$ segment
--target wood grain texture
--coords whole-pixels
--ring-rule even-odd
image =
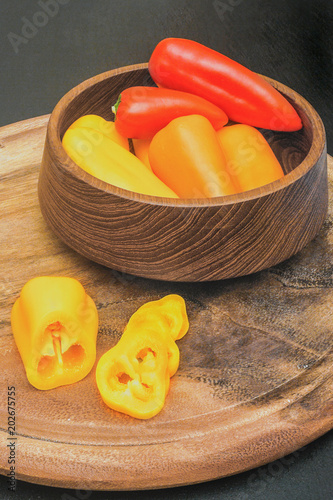
[[[321,119],[311,105],[293,91],[278,82],[267,79],[294,104],[303,120],[304,126],[300,132],[284,133],[264,132],[287,175],[282,179],[264,187],[236,195],[208,199],[172,200],[141,195],[114,187],[94,178],[75,165],[66,154],[61,145],[61,138],[68,126],[80,116],[89,113],[97,113],[107,119],[112,119],[111,107],[123,89],[133,85],[152,85],[146,65],[142,64],[104,73],[80,84],[63,97],[53,112],[49,123],[39,182],[39,199],[42,212],[50,227],[67,245],[94,261],[116,270],[148,278],[176,281],[205,281],[229,278],[250,274],[274,265],[294,255],[318,234],[327,211],[327,176],[325,131]]]
[[[8,435],[7,386],[15,386],[17,447],[16,477],[27,481],[54,486],[106,490],[143,489],[167,487],[204,481],[237,473],[273,461],[298,449],[333,428],[332,312],[333,298],[333,160],[329,157],[329,211],[319,234],[298,254],[281,264],[246,277],[205,283],[177,283],[150,280],[121,273],[92,262],[69,248],[47,226],[38,204],[37,185],[48,116],[0,128],[1,202],[0,228],[2,237],[1,268],[0,365],[1,371],[0,423],[0,473],[8,472]],[[10,329],[10,310],[25,282],[38,275],[72,276],[80,280],[98,307],[100,322],[97,346],[97,359],[116,342],[131,314],[144,302],[160,298],[169,293],[179,293],[185,298],[190,322],[190,331],[179,343],[181,358],[179,370],[173,379],[165,407],[159,415],[148,421],[139,421],[113,411],[104,405],[97,390],[93,371],[83,380],[75,384],[45,392],[36,390],[28,382]]]

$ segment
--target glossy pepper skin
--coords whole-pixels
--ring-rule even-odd
[[[182,116],[195,114],[204,115],[212,124],[217,131],[228,122],[228,118],[224,111],[207,100],[193,94],[176,90],[151,87],[137,86],[125,89],[119,97],[115,107],[116,116],[115,119],[115,126],[118,132],[124,136],[137,139],[149,139],[168,124],[172,119]]]
[[[229,195],[237,192],[227,168],[227,163],[224,157],[216,132],[207,118],[200,115],[189,115],[175,119],[153,137],[149,150],[149,159],[153,172],[164,182],[181,198],[206,198]]]
[[[149,71],[155,83],[163,87],[189,92],[204,98],[224,110],[230,120],[257,127],[280,131],[295,131],[302,128],[302,121],[294,108],[282,95],[260,76],[242,65],[220,53],[194,41],[180,38],[167,38],[158,43],[153,52],[149,61]]]
[[[132,139],[132,142],[135,155],[144,163],[149,170],[152,170],[151,167],[149,160],[149,149],[151,141],[151,139]]]
[[[177,195],[155,175],[133,154],[102,133],[96,130],[80,127],[76,127],[72,129],[70,127],[65,133],[62,140],[63,147],[69,156],[77,165],[90,174],[97,178],[115,186],[134,192],[149,195],[170,198],[177,198]]]
[[[147,419],[153,417],[163,409],[170,384],[170,379],[178,369],[179,361],[179,350],[175,340],[184,336],[188,329],[188,321],[184,299],[177,295],[169,295],[160,300],[149,302],[137,310],[131,317],[119,342],[101,357],[96,367],[96,382],[103,401],[112,409],[139,419]]]
[[[76,120],[68,129],[82,128],[86,128],[94,130],[101,133],[115,142],[129,151],[129,145],[128,138],[122,135],[116,130],[115,123],[112,121],[105,120],[105,119],[98,115],[93,114],[89,114],[81,117]]]
[[[270,146],[264,137],[256,128],[242,124],[236,124],[224,128],[217,132],[218,137],[231,174],[235,184],[240,192],[246,191],[260,187],[275,181],[283,177],[284,173],[280,164],[273,152]]]
[[[187,332],[189,327],[189,323],[187,315],[185,302],[181,296],[174,294],[170,294],[158,300],[145,303],[132,315],[124,331],[130,330],[134,332],[142,329],[147,330],[153,330],[155,337],[157,330],[159,336],[163,339],[165,348],[167,349],[168,359],[168,370],[170,378],[176,373],[179,363],[179,351],[175,341],[181,339]]]
[[[27,282],[22,289],[20,296],[15,302],[11,314],[11,321],[14,338],[25,368],[28,381],[37,389],[46,390],[74,383],[82,379],[91,371],[96,359],[96,342],[98,327],[98,315],[96,307],[93,301],[86,293],[82,285],[75,278],[64,277],[44,276],[34,278]]]

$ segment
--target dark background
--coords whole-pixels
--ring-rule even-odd
[[[255,71],[271,77],[289,86],[305,97],[316,109],[322,118],[326,129],[329,155],[333,153],[333,0],[328,0],[148,0],[110,0],[1,0],[0,9],[1,40],[0,47],[1,74],[0,126],[50,113],[60,98],[75,85],[90,77],[113,68],[147,61],[156,44],[164,37],[180,37],[193,39],[225,54]],[[16,493],[9,492],[5,476],[0,476],[0,499],[44,500],[169,499],[282,500],[325,500],[333,497],[333,436],[331,432],[293,454],[266,466],[235,476],[197,485],[149,492],[89,492],[42,487],[18,481]],[[48,3],[53,10],[46,14],[41,5]]]

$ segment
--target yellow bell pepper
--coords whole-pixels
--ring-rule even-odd
[[[156,415],[164,406],[170,383],[170,379],[178,369],[179,363],[179,350],[175,341],[185,335],[189,326],[185,303],[182,297],[175,295],[168,295],[162,299],[144,304],[131,317],[119,342],[101,357],[96,367],[96,380],[98,389],[104,402],[113,409],[139,419],[147,419]]]
[[[96,342],[98,327],[98,315],[96,307],[93,301],[86,293],[83,287],[76,279],[67,277],[42,276],[34,278],[27,282],[22,289],[20,296],[14,303],[11,314],[11,321],[14,338],[25,368],[28,381],[37,389],[46,390],[60,386],[74,383],[82,379],[91,371],[96,359]]]
[[[83,128],[87,128],[95,130],[110,138],[121,146],[128,150],[129,150],[129,145],[128,138],[125,137],[118,132],[115,127],[115,123],[112,121],[108,121],[98,115],[92,114],[88,114],[90,115],[85,115],[77,119],[68,129]]]
[[[92,129],[75,127],[74,129],[69,128],[65,133],[62,140],[63,147],[72,160],[85,171],[99,179],[118,187],[134,192],[149,195],[171,198],[177,198],[177,195],[151,171],[133,154],[100,132]]]

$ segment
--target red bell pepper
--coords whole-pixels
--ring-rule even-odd
[[[164,89],[153,87],[138,86],[125,89],[120,95],[114,107],[114,112],[116,113],[115,124],[116,130],[123,136],[128,138],[143,139],[149,139],[174,119],[182,116],[195,114],[205,116],[211,123],[216,130],[220,129],[228,122],[228,118],[224,111],[210,102],[193,94],[176,90]]]
[[[149,61],[149,72],[155,83],[160,86],[192,93],[207,99],[225,111],[230,120],[257,127],[280,131],[295,131],[302,128],[302,121],[294,108],[285,97],[259,75],[224,55],[194,41],[177,38],[167,38],[158,43],[153,52]]]

